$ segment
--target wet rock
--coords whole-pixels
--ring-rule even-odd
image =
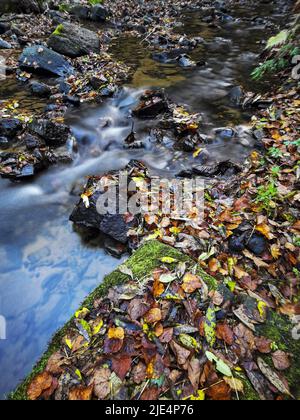
[[[125,220],[123,215],[115,214],[117,215],[111,215],[109,214],[104,216],[100,224],[100,231],[111,237],[117,241],[124,244],[128,242],[128,238],[127,234],[130,226],[127,224]]]
[[[34,81],[30,83],[30,89],[32,93],[36,96],[43,97],[49,97],[51,94],[51,88],[47,85],[46,84]]]
[[[91,8],[89,6],[77,4],[70,8],[69,13],[79,19],[88,20],[90,15]]]
[[[176,63],[177,58],[184,55],[188,50],[187,48],[177,48],[169,51],[165,51],[153,54],[152,57],[155,61],[157,61],[161,63]]]
[[[88,209],[81,199],[76,207],[70,217],[70,220],[76,224],[79,225],[90,228],[96,228],[101,232],[109,236],[115,240],[123,244],[127,244],[128,240],[127,234],[133,223],[126,223],[124,216],[119,214],[112,214],[103,215],[98,213],[96,205],[101,193],[96,191],[89,200],[89,205]]]
[[[236,137],[237,133],[234,129],[230,128],[223,128],[215,130],[215,132],[216,136],[222,140],[230,140],[235,137]]]
[[[168,111],[169,107],[167,99],[163,91],[147,91],[141,98],[140,104],[133,111],[133,115],[139,118],[154,118],[159,115],[163,113]]]
[[[195,151],[197,145],[199,141],[199,136],[196,135],[198,134],[192,134],[188,135],[179,139],[176,145],[179,149],[184,151],[188,153],[191,152]]]
[[[187,54],[183,54],[183,55],[178,56],[176,60],[181,67],[195,67],[197,66],[196,62],[193,61]]]
[[[53,121],[40,119],[41,120],[36,120],[32,123],[31,123],[29,128],[32,133],[37,135],[44,139],[47,145],[53,147],[57,147],[65,144],[69,138],[70,134],[70,129],[66,125],[57,123]]]
[[[37,137],[27,133],[23,139],[24,142],[26,147],[29,151],[31,151],[43,145],[43,141]]]
[[[92,87],[96,90],[100,89],[104,85],[108,83],[108,79],[103,75],[101,74],[99,75],[93,75],[90,79],[89,81]]]
[[[99,22],[105,22],[109,16],[109,11],[103,6],[99,4],[92,7],[90,13],[90,18],[92,21]]]
[[[63,102],[67,104],[69,104],[76,107],[79,107],[81,104],[80,98],[76,96],[66,95],[64,95],[63,98]]]
[[[0,38],[0,49],[12,49],[12,45],[8,42]]]
[[[268,243],[264,236],[256,233],[254,233],[250,238],[247,243],[247,247],[251,252],[257,256],[261,256],[262,255],[266,252],[268,247]]]
[[[232,87],[228,95],[231,103],[236,106],[240,106],[242,102],[244,95],[243,88],[242,90],[241,86],[235,86],[233,87]]]
[[[50,37],[48,41],[48,46],[58,53],[65,55],[69,57],[74,58],[86,55],[91,52],[99,53],[100,49],[100,41],[98,35],[94,32],[75,24],[67,23],[59,25]]]
[[[261,256],[267,251],[268,247],[268,243],[265,237],[261,234],[257,232],[253,232],[253,226],[245,220],[238,228],[234,230],[233,235],[229,239],[229,244],[228,242],[230,252],[234,253],[239,254],[246,249],[247,249],[257,256]]]
[[[16,12],[17,13],[21,12],[26,13],[39,13],[42,11],[44,0],[1,0],[0,9],[0,13]]]
[[[16,118],[1,118],[0,121],[0,136],[6,137],[10,139],[14,138],[22,129],[22,123]]]
[[[233,235],[230,237],[228,245],[229,245],[229,251],[232,253],[239,254],[246,249],[246,234],[244,234],[239,236],[237,235]]]
[[[211,177],[222,176],[231,176],[236,175],[242,171],[241,166],[233,162],[229,161],[224,161],[212,166],[207,166],[199,165],[201,166],[196,166],[189,170],[184,170],[177,174],[178,177],[190,178],[199,176],[200,177]]]
[[[37,71],[51,73],[58,76],[65,77],[70,75],[76,72],[69,62],[61,55],[56,52],[49,49],[43,46],[39,45],[35,45],[25,48],[19,59],[19,63],[21,68],[28,71]]]

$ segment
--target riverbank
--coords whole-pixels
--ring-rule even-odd
[[[209,187],[205,199],[205,220],[201,225],[165,219],[165,217],[145,218],[141,224],[143,229],[129,230],[134,242],[139,243],[154,238],[172,245],[191,257],[185,267],[177,262],[187,259],[181,253],[153,242],[138,250],[121,276],[117,274],[118,282],[132,278],[131,286],[146,275],[151,280],[129,297],[119,296],[120,290],[110,291],[110,302],[91,296],[77,316],[57,337],[59,338],[32,375],[11,398],[17,399],[36,398],[67,399],[114,398],[118,395],[123,398],[157,399],[167,397],[173,399],[196,398],[220,399],[243,398],[279,399],[299,395],[298,381],[290,376],[290,371],[299,372],[298,341],[293,339],[294,326],[286,320],[299,315],[299,131],[299,97],[297,81],[289,79],[290,72],[282,76],[282,88],[262,97],[256,97],[256,101],[268,103],[269,107],[258,112],[253,118],[254,132],[261,146],[261,151],[254,151],[245,164],[241,173],[209,180]],[[270,314],[278,313],[275,323],[281,329],[269,331],[264,329]],[[149,265],[141,277],[136,259],[145,259],[146,254]],[[111,305],[121,316],[117,323],[110,317]],[[106,355],[111,353],[115,355],[112,363],[107,361]],[[56,352],[49,365],[47,357]],[[290,344],[282,343],[281,334]],[[137,305],[142,312],[134,313]],[[193,171],[184,176],[196,176]],[[206,279],[211,283],[207,288]],[[195,274],[194,264],[198,266]]]

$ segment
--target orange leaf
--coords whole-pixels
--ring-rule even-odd
[[[48,372],[44,371],[44,372],[37,375],[34,378],[30,384],[27,391],[27,395],[30,400],[36,400],[47,390],[52,386],[53,377]]]
[[[194,275],[190,273],[187,273],[184,277],[183,281],[182,288],[186,293],[192,293],[201,288],[202,286],[201,282],[198,276]]]
[[[108,338],[111,339],[115,339],[124,340],[125,336],[125,333],[123,328],[119,327],[115,328],[110,328],[108,332]]]
[[[158,308],[152,308],[145,316],[145,321],[148,323],[154,323],[158,322],[162,320],[162,314],[160,309]]]
[[[93,388],[93,386],[86,387],[80,386],[79,387],[71,389],[69,393],[69,400],[72,401],[86,401],[91,400]]]

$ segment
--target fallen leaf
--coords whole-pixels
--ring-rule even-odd
[[[199,384],[200,382],[201,366],[199,359],[198,359],[194,357],[190,362],[189,364],[188,371],[188,376],[191,383],[193,387],[195,392],[198,390]]]
[[[272,354],[272,358],[274,365],[277,370],[282,371],[290,368],[291,364],[290,362],[289,355],[283,351],[282,351],[279,350]]]
[[[158,308],[153,308],[146,314],[144,319],[146,323],[152,324],[158,322],[162,320],[162,313],[160,309]]]
[[[270,340],[264,337],[257,337],[255,340],[255,344],[258,351],[263,354],[267,354],[271,353],[272,349],[271,347],[272,345],[272,340]]]
[[[231,389],[229,385],[224,381],[223,382],[215,384],[208,388],[205,395],[215,401],[226,401],[231,400]]]
[[[217,324],[216,333],[217,337],[222,340],[227,344],[230,346],[233,345],[234,341],[234,334],[231,328],[225,323],[221,324]]]
[[[134,383],[139,385],[140,384],[145,381],[147,373],[146,367],[144,363],[140,362],[135,366],[132,371],[132,376]]]
[[[87,387],[79,386],[80,387],[73,388],[70,390],[68,399],[71,401],[86,401],[91,400],[92,396],[93,388],[92,386]]]
[[[125,336],[125,332],[123,328],[119,327],[115,328],[110,328],[108,331],[108,337],[109,339],[113,339],[124,340]]]
[[[210,305],[208,309],[206,314],[204,327],[205,337],[210,347],[213,347],[215,343],[216,339],[216,314],[215,310],[214,305]]]
[[[43,372],[35,376],[33,380],[31,382],[28,388],[27,393],[29,400],[37,400],[45,391],[49,389],[52,385],[53,378],[51,374],[46,371]]]
[[[129,371],[131,367],[132,362],[132,358],[130,356],[122,355],[118,356],[117,356],[112,359],[112,369],[122,381],[124,381],[126,376]]]
[[[237,392],[239,392],[243,393],[244,391],[244,385],[242,381],[236,378],[232,377],[233,378],[225,377],[224,376],[224,381],[229,385],[231,389]]]
[[[270,367],[263,359],[259,358],[258,359],[258,366],[261,371],[263,374],[275,388],[277,388],[280,393],[288,395],[292,397],[290,391],[286,385],[281,379],[276,372],[273,371]]]
[[[194,292],[198,289],[201,289],[202,285],[202,284],[198,276],[194,275],[190,273],[188,273],[184,276],[183,281],[182,288],[185,292],[190,294]]]
[[[106,368],[97,368],[93,374],[92,383],[94,386],[94,391],[93,391],[95,395],[99,400],[103,400],[104,399],[110,394],[110,381],[111,373],[110,369]]]
[[[178,364],[180,365],[184,365],[187,361],[191,354],[191,352],[178,344],[173,340],[170,345],[177,359]]]

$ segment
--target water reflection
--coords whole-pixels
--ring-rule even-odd
[[[53,333],[72,315],[82,300],[100,283],[105,275],[114,269],[119,261],[109,256],[99,247],[89,247],[81,242],[80,238],[73,230],[72,226],[68,221],[68,216],[71,211],[74,199],[65,204],[53,203],[42,206],[24,207],[15,212],[10,208],[10,215],[0,210],[0,257],[1,265],[0,288],[1,292],[0,305],[0,315],[4,316],[7,322],[7,341],[0,340],[0,364],[1,370],[0,393],[2,397],[18,383],[31,369],[34,362],[40,357]],[[2,187],[1,196],[5,192]]]

